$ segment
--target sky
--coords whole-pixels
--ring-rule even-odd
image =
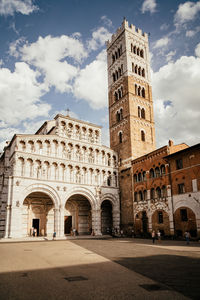
[[[34,134],[44,121],[53,119],[57,113],[66,115],[69,108],[71,117],[94,123],[102,126],[103,144],[109,145],[108,114],[106,42],[122,23],[124,17],[132,24],[149,34],[154,111],[157,148],[167,144],[169,139],[173,139],[176,144],[184,142],[191,146],[200,142],[200,1],[166,0],[36,0],[0,0],[0,151],[2,151],[6,141],[10,140],[17,133]]]

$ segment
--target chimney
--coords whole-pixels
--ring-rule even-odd
[[[170,139],[168,143],[170,148],[171,147],[174,145],[174,142],[171,140]]]

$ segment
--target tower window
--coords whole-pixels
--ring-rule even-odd
[[[146,109],[142,108],[141,113],[141,118],[145,119],[145,110]]]
[[[136,54],[136,46],[134,46],[133,49],[133,53]]]
[[[145,141],[145,133],[142,129],[141,134],[141,140],[144,141]]]
[[[140,51],[138,47],[137,49],[137,55],[141,54],[140,53]]]
[[[132,63],[132,72],[134,72],[134,63]]]
[[[112,63],[116,62],[115,61],[115,57],[116,56],[112,55]]]
[[[115,101],[119,100],[118,99],[118,95],[116,91],[114,95],[115,95]]]
[[[142,92],[142,97],[145,98],[145,89],[143,87]]]
[[[145,77],[145,71],[146,70],[142,69],[142,76]]]
[[[181,194],[185,193],[185,188],[184,183],[180,183],[182,184],[178,184],[178,193]]]
[[[138,70],[138,75],[141,75],[141,67],[139,67]]]
[[[138,107],[138,115],[139,119],[141,115],[141,110],[139,106]]]
[[[116,80],[116,77],[114,73],[113,75],[113,82],[117,81]]]
[[[137,96],[137,85],[135,83],[135,93]]]
[[[143,59],[144,55],[144,51],[142,49],[140,52],[140,57],[142,57]]]
[[[137,64],[135,67],[135,71],[136,75],[137,73],[138,68],[137,70]]]
[[[119,143],[122,143],[122,139],[123,137],[122,132],[119,132]]]

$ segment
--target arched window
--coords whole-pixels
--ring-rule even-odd
[[[134,63],[132,63],[132,72],[134,72]]]
[[[159,200],[161,197],[161,191],[160,187],[157,187],[156,190],[156,195]]]
[[[154,178],[155,176],[154,169],[150,169],[150,178]]]
[[[142,129],[141,134],[141,141],[145,141],[145,133]]]
[[[159,224],[163,224],[163,212],[162,211],[158,211],[158,222]]]
[[[122,139],[123,137],[122,132],[119,132],[119,143],[122,143]]]
[[[138,181],[141,182],[142,181],[142,177],[141,173],[138,173]]]
[[[150,192],[150,197],[151,199],[155,199],[155,191],[153,187]]]
[[[161,173],[162,175],[166,173],[165,168],[165,166],[163,165],[161,165]]]
[[[135,72],[137,75],[138,71],[138,68],[136,64],[135,68]]]
[[[145,119],[145,109],[143,107],[141,110],[141,118]]]
[[[120,48],[118,48],[118,57],[120,57],[121,53],[120,52]]]
[[[115,82],[116,81],[116,77],[114,73],[113,74],[113,81]]]
[[[135,94],[136,96],[138,92],[137,89],[137,85],[135,83]]]
[[[137,55],[141,54],[140,53],[140,51],[138,47],[137,49]]]
[[[138,96],[141,96],[141,87],[139,87],[138,90]]]
[[[133,44],[131,42],[131,52],[133,52]]]
[[[116,56],[112,55],[112,63],[116,62],[115,61],[115,57]]]
[[[118,55],[116,51],[115,53],[115,59],[119,58],[118,57]]]
[[[121,107],[120,112],[120,120],[124,119],[123,118],[123,109]]]
[[[142,49],[140,52],[140,57],[142,57],[143,59],[144,55],[144,51]]]
[[[133,176],[134,179],[134,182],[137,182],[137,174],[134,174],[134,178]]]
[[[123,97],[123,87],[121,87],[121,97]]]
[[[143,193],[143,199],[146,200],[147,200],[147,190],[144,190]]]
[[[133,53],[136,54],[136,46],[134,46],[133,49]]]
[[[116,76],[116,81],[119,77],[118,71],[115,72]]]
[[[166,198],[167,196],[167,191],[166,186],[162,186],[161,194],[162,198]]]
[[[143,181],[146,181],[146,171],[143,171],[142,177],[143,175]]]
[[[139,106],[138,107],[138,115],[139,119],[141,115],[141,110]]]
[[[118,70],[119,78],[122,74],[122,72],[120,68]]]
[[[111,176],[108,176],[107,181],[107,185],[110,186],[111,186]]]
[[[116,121],[119,122],[120,120],[120,113],[118,111],[116,114]]]
[[[145,71],[146,70],[142,69],[142,76],[145,77]]]
[[[141,191],[139,191],[139,201],[143,201],[143,192]]]
[[[123,63],[121,66],[121,75],[123,72]]]
[[[118,97],[120,100],[122,96],[121,95],[121,89],[119,89],[118,92]]]
[[[145,89],[143,87],[142,92],[142,97],[145,98]]]
[[[155,169],[155,173],[156,177],[160,177],[160,171],[159,167],[156,167]]]
[[[141,75],[141,67],[139,67],[138,70],[138,75]]]
[[[116,91],[114,95],[115,95],[115,101],[119,100],[118,99],[118,93]]]
[[[135,192],[134,195],[134,202],[137,202],[138,196],[137,192]]]

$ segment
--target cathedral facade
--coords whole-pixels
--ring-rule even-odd
[[[159,230],[163,236],[183,236],[186,230],[190,231],[191,235],[195,237],[200,236],[200,144],[190,147],[184,143],[175,146],[171,140],[167,146],[156,149],[155,138],[155,130],[150,70],[148,35],[124,20],[121,26],[107,43],[108,85],[109,124],[110,132],[110,148],[102,145],[101,140],[101,127],[99,126],[58,114],[54,119],[44,123],[34,135],[15,135],[5,148],[0,160],[0,237],[27,237],[31,235],[34,228],[39,236],[52,236],[55,231],[57,236],[62,238],[73,230],[80,234],[90,234],[99,235],[107,233],[113,228],[118,231],[122,229],[125,235],[133,232],[137,236],[147,236],[154,230]]]
[[[52,236],[55,231],[57,237],[62,237],[74,230],[79,234],[90,234],[101,235],[113,226],[118,229],[120,224],[119,190],[118,185],[118,158],[116,152],[101,144],[101,127],[71,118],[69,116],[57,115],[53,120],[45,122],[39,130],[34,135],[15,135],[3,153],[0,164],[1,172],[1,216],[0,227],[1,237],[9,237],[13,238],[31,236],[34,227],[37,231],[38,236]]]

